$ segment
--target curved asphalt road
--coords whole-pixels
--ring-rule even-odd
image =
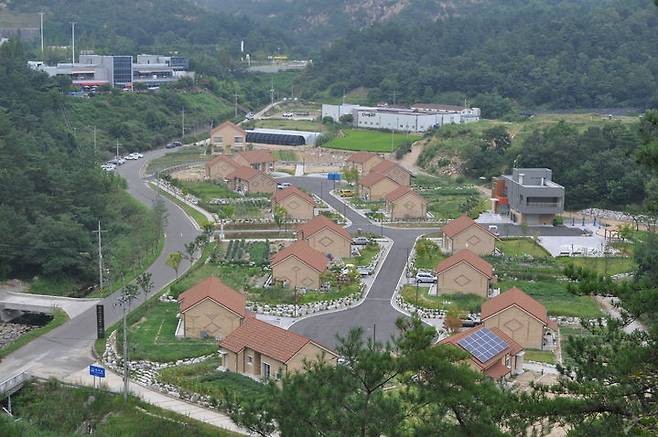
[[[390,302],[401,275],[405,267],[407,258],[417,237],[438,229],[411,229],[382,227],[359,215],[341,201],[330,195],[329,191],[333,188],[333,183],[318,177],[292,177],[284,179],[315,193],[337,210],[343,213],[353,224],[349,229],[353,234],[360,230],[383,235],[393,240],[393,244],[364,302],[359,306],[341,311],[309,317],[293,324],[290,329],[295,332],[305,335],[329,346],[334,346],[337,342],[337,335],[344,336],[353,328],[362,327],[365,337],[384,342],[397,335],[396,320],[404,315],[391,306]]]
[[[65,377],[82,369],[94,362],[91,349],[96,338],[96,313],[94,307],[6,357],[0,364],[0,380],[21,371],[29,369],[34,375]],[[180,208],[165,198],[167,212],[166,235],[163,251],[148,271],[152,273],[155,292],[175,278],[175,272],[164,263],[168,254],[175,251],[184,252],[184,244],[194,239],[199,233]],[[127,180],[129,193],[141,202],[151,207],[155,199],[155,192],[145,185],[141,176],[141,171],[148,161],[166,153],[165,148],[145,153],[145,158],[135,161],[129,161],[118,169],[119,174]],[[120,319],[122,314],[121,307],[116,304],[119,294],[118,292],[102,300],[105,307],[105,326],[108,327]],[[190,267],[188,261],[182,260],[180,272]]]

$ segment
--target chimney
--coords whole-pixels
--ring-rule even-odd
[[[518,176],[518,181],[520,185],[523,185],[524,183],[524,178],[525,174],[524,173],[520,173]]]

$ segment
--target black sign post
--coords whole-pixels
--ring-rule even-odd
[[[105,338],[104,314],[104,305],[100,304],[96,305],[97,328],[97,337],[98,339]]]

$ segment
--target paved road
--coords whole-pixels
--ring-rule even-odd
[[[96,321],[95,308],[91,308],[66,323],[11,354],[0,363],[0,376],[7,376],[23,370],[30,369],[36,374],[63,378],[85,367],[94,362],[90,351],[96,338]],[[166,255],[175,251],[184,251],[184,244],[194,239],[199,233],[182,212],[179,207],[165,199],[168,216],[167,220],[165,245],[161,255],[148,270],[153,276],[154,290],[159,290],[175,277],[175,272],[165,264]],[[127,180],[129,193],[146,205],[151,206],[155,198],[155,194],[150,188],[146,187],[141,179],[139,170],[151,159],[162,155],[167,151],[163,149],[145,153],[145,158],[137,161],[129,161],[119,168],[119,174]],[[106,327],[121,319],[121,308],[115,304],[119,295],[116,293],[104,299]],[[181,270],[189,268],[189,263],[185,260],[181,264]]]
[[[343,213],[353,224],[348,230],[355,234],[360,229],[365,232],[381,233],[393,240],[393,245],[365,301],[357,307],[329,314],[322,314],[301,320],[290,327],[291,330],[307,336],[329,346],[334,346],[337,341],[337,335],[345,336],[352,328],[361,327],[366,337],[382,341],[389,340],[397,334],[395,323],[398,318],[405,316],[391,306],[390,301],[406,264],[406,260],[417,237],[437,229],[407,229],[382,227],[371,222],[348,207],[343,202],[328,194],[333,187],[333,182],[314,177],[292,177],[283,179],[315,193],[337,210]]]

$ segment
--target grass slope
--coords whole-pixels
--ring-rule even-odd
[[[68,315],[61,309],[55,309],[52,320],[46,325],[31,331],[21,336],[15,340],[1,348],[0,349],[0,359],[19,349],[33,340],[49,332],[68,321],[69,319]]]

